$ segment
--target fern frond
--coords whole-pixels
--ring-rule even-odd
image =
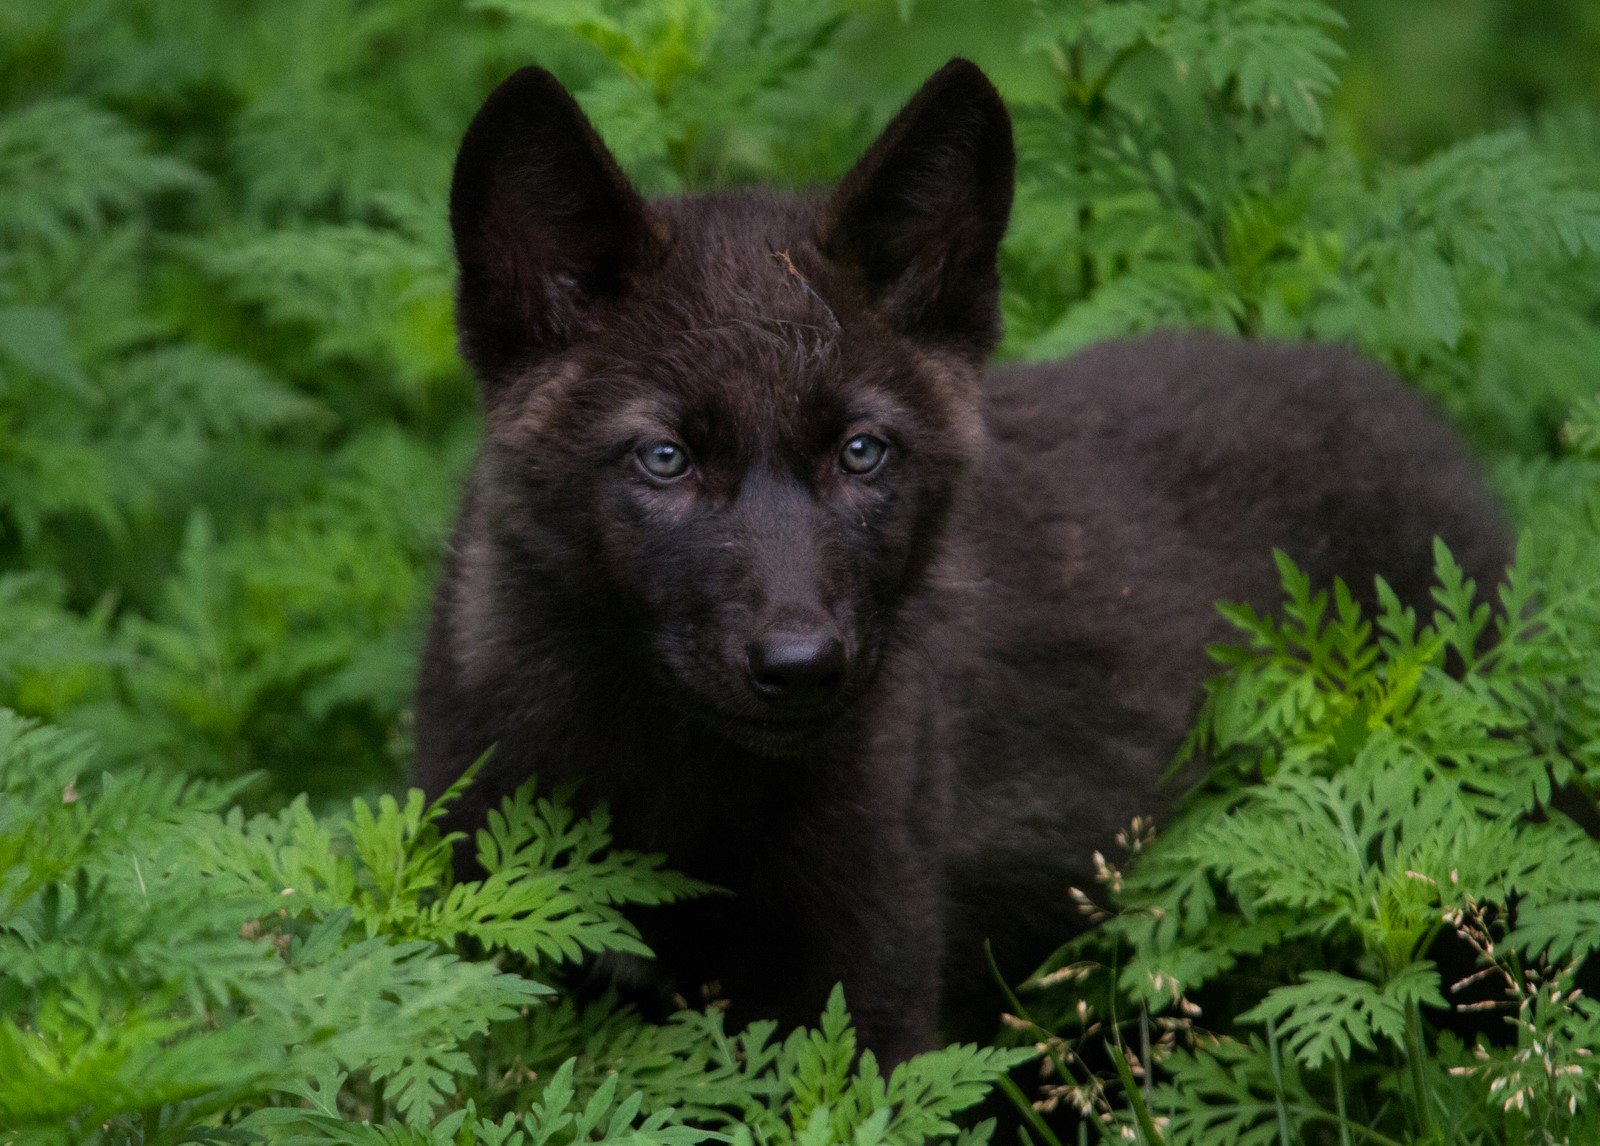
[[[1349,1061],[1353,1045],[1376,1050],[1375,1038],[1385,1038],[1396,1047],[1403,1046],[1407,1013],[1418,1004],[1445,1008],[1437,971],[1431,963],[1421,962],[1406,967],[1379,985],[1333,972],[1305,971],[1296,985],[1274,988],[1259,1005],[1237,1016],[1240,1022],[1276,1023],[1290,1050],[1308,1067],[1314,1069],[1331,1057]]]
[[[0,306],[0,364],[23,370],[83,396],[92,393],[87,376],[74,348],[66,317],[55,308],[32,306]],[[0,371],[0,385],[6,385],[6,375]]]
[[[1296,1064],[1292,1061],[1275,1070],[1273,1053],[1256,1037],[1244,1042],[1222,1041],[1202,1054],[1177,1053],[1164,1064],[1172,1080],[1156,1087],[1151,1106],[1167,1116],[1167,1141],[1174,1146],[1195,1146],[1223,1142],[1245,1146],[1273,1146],[1284,1141],[1285,1123],[1290,1134],[1302,1133],[1309,1112],[1321,1113],[1307,1091]]]
[[[302,423],[317,416],[319,408],[258,365],[237,356],[215,352],[191,343],[179,343],[129,356],[109,368],[105,390],[111,407],[112,431],[119,439],[197,437],[216,440]]]
[[[1331,90],[1338,79],[1331,65],[1345,54],[1328,33],[1330,29],[1343,27],[1344,19],[1334,7],[1319,0],[1183,0],[1174,5],[1167,28],[1155,42],[1171,56],[1180,69],[1192,68],[1205,74],[1216,88],[1235,84],[1238,98],[1248,108],[1284,113],[1302,131],[1318,135],[1324,126],[1319,100]]]
[[[148,153],[138,132],[116,115],[76,98],[41,99],[0,116],[0,234],[12,242],[60,242],[76,229],[97,227],[113,214],[131,210],[156,192],[197,186],[201,180],[196,170],[173,158]]]
[[[240,301],[260,306],[271,320],[312,332],[314,352],[329,359],[384,362],[412,387],[459,372],[450,327],[453,274],[447,237],[438,222],[446,215],[438,203],[429,210],[380,211],[377,222],[311,225],[265,230],[244,229],[185,246],[196,265]],[[432,224],[424,230],[415,225],[425,215]]]
[[[1332,64],[1345,54],[1328,32],[1345,24],[1335,8],[1316,0],[1137,0],[1130,3],[1095,5],[1060,3],[1047,6],[1042,27],[1030,39],[1030,44],[1047,45],[1054,41],[1091,44],[1113,60],[1144,45],[1168,55],[1180,76],[1198,72],[1215,89],[1232,87],[1243,107],[1284,114],[1305,133],[1320,133],[1323,121],[1319,101],[1337,82]]]

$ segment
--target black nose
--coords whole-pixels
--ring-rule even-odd
[[[751,643],[747,648],[747,673],[754,690],[767,700],[792,706],[820,705],[833,697],[841,687],[846,661],[845,649],[841,641],[831,635],[811,633],[781,633],[769,635]]]

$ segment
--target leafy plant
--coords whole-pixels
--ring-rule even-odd
[[[1212,651],[1231,671],[1214,682],[1188,750],[1209,760],[1209,781],[1180,820],[1156,838],[1131,838],[1139,859],[1127,874],[1105,867],[1115,914],[1053,961],[1042,981],[1095,983],[1126,1000],[1122,1013],[1160,1019],[1165,1034],[1141,1067],[1168,1074],[1147,1100],[1164,1118],[1164,1142],[1276,1141],[1281,1126],[1302,1137],[1315,1124],[1338,1128],[1346,1141],[1578,1141],[1595,1132],[1600,1008],[1575,987],[1600,922],[1600,845],[1561,808],[1592,815],[1600,766],[1600,578],[1594,543],[1551,550],[1527,543],[1492,616],[1441,545],[1433,618],[1423,622],[1379,582],[1380,612],[1366,620],[1342,583],[1320,591],[1280,555],[1286,599],[1282,621],[1230,606],[1225,610],[1249,642]],[[1069,1039],[1057,1048],[1079,1071],[1082,1103],[1115,1121],[1103,1089],[1081,1079],[1083,1061]],[[1109,994],[1078,1022],[1079,1036],[1119,1037],[1103,1023]],[[1451,1031],[1469,1013],[1484,1017],[1472,1045]],[[1436,963],[1442,936],[1457,967],[1448,975]]]
[[[0,6],[0,702],[24,715],[0,717],[0,1116],[10,1140],[394,1142],[976,1140],[956,1115],[1016,1056],[968,1047],[882,1071],[855,1050],[837,999],[816,1032],[725,1031],[716,1012],[649,1025],[612,997],[577,998],[561,971],[586,953],[642,957],[626,906],[691,890],[644,859],[605,851],[605,821],[523,793],[478,841],[492,874],[455,884],[429,807],[393,791],[409,755],[409,696],[427,595],[478,428],[472,386],[454,354],[444,200],[452,152],[474,108],[500,77],[533,60],[574,89],[641,188],[658,194],[753,182],[805,187],[838,177],[913,85],[954,53],[975,56],[1006,94],[1018,126],[1020,191],[1004,258],[1008,357],[1048,358],[1104,337],[1175,324],[1356,343],[1429,392],[1481,448],[1528,539],[1498,620],[1483,614],[1445,561],[1436,616],[1411,618],[1391,599],[1371,618],[1287,570],[1283,617],[1230,612],[1244,633],[1190,743],[1211,778],[1178,823],[1130,829],[1127,873],[1106,861],[1100,935],[1051,972],[1032,1037],[1056,1053],[1041,1105],[1083,1105],[1093,1126],[1176,1142],[1536,1141],[1594,1136],[1595,1013],[1572,978],[1600,923],[1593,842],[1572,826],[1592,800],[1598,688],[1592,570],[1599,567],[1600,113],[1586,84],[1597,26],[1583,3],[1380,6],[1364,0],[732,0],[237,0],[41,0]],[[1509,1009],[1455,1014],[1466,997]]]
[[[414,790],[403,800],[355,801],[348,816],[315,818],[303,798],[271,816],[221,810],[239,787],[135,770],[87,782],[95,752],[85,736],[34,725],[0,709],[0,1128],[13,1142],[660,1142],[982,1141],[950,1120],[1028,1053],[959,1046],[910,1060],[884,1079],[869,1052],[858,1057],[842,994],[836,990],[819,1028],[775,1042],[773,1023],[730,1036],[717,1012],[683,1014],[665,1028],[644,1027],[609,1003],[580,1018],[573,1003],[552,1000],[562,970],[591,954],[649,955],[620,909],[705,892],[705,887],[660,869],[661,858],[609,851],[605,816],[577,817],[564,803],[535,798],[530,784],[508,799],[476,839],[483,879],[457,883],[450,874],[454,837],[435,828],[442,809]],[[490,1072],[501,1056],[490,1034],[521,1031],[515,1069]],[[621,1035],[629,1043],[626,1070],[608,1069]]]

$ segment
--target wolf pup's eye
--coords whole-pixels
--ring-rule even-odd
[[[865,476],[878,470],[883,464],[888,451],[887,443],[876,437],[868,434],[859,434],[846,441],[839,455],[839,464],[845,472],[858,476]]]
[[[635,458],[642,469],[651,477],[664,481],[670,481],[683,476],[689,470],[689,459],[685,448],[671,441],[658,441],[642,445],[635,450]]]

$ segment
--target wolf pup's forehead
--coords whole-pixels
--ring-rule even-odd
[[[650,206],[666,237],[654,268],[634,284],[629,305],[612,315],[609,333],[634,343],[622,352],[636,356],[642,351],[690,356],[744,352],[757,362],[778,354],[805,360],[835,351],[845,328],[826,295],[828,270],[813,238],[821,207],[818,199],[762,193],[722,193],[661,201]]]

